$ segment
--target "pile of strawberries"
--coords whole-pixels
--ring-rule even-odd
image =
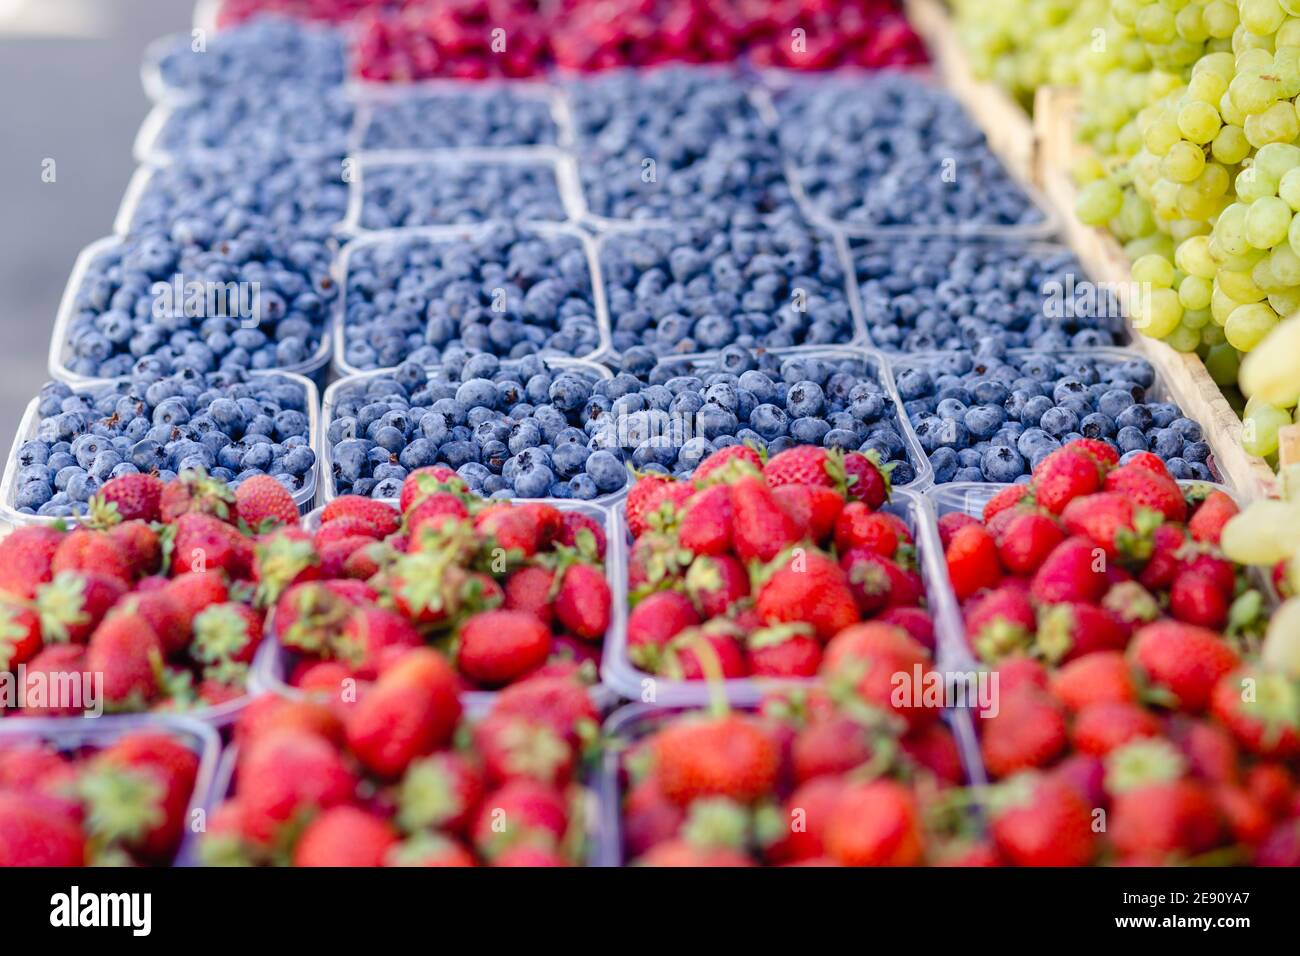
[[[173,860],[183,836],[200,758],[174,735],[158,730],[129,732],[99,749],[84,747],[68,752],[48,742],[33,740],[0,742],[0,866],[166,865]]]
[[[511,686],[496,698],[490,712],[479,721],[462,720],[456,675],[444,657],[431,648],[415,648],[389,661],[353,704],[258,697],[240,717],[234,739],[238,750],[233,793],[214,810],[199,851],[209,865],[373,866],[566,866],[584,860],[581,773],[585,742],[593,738],[598,718],[585,687],[571,678],[541,676]]]
[[[741,445],[724,448],[702,462],[689,482],[652,474],[640,478],[626,499],[626,522],[632,538],[628,581],[632,610],[628,621],[627,654],[640,670],[678,679],[724,678],[762,677],[805,678],[818,674],[825,644],[866,617],[900,627],[928,651],[934,647],[933,621],[923,607],[924,592],[911,531],[898,516],[880,509],[889,494],[887,476],[869,456],[806,445],[788,449],[764,462],[754,449]]]
[[[324,507],[314,535],[304,530],[285,531],[272,626],[281,645],[295,657],[287,680],[291,686],[338,695],[339,688],[375,678],[387,657],[427,644],[437,645],[455,665],[463,690],[494,690],[535,674],[572,675],[594,684],[603,639],[610,622],[611,592],[602,567],[607,542],[602,524],[581,511],[561,511],[547,503],[486,501],[470,493],[453,470],[436,466],[414,470],[404,481],[398,506],[360,496],[341,496]]]
[[[37,689],[101,679],[104,708],[114,712],[201,707],[225,703],[243,695],[250,664],[261,639],[268,576],[274,579],[276,528],[297,523],[299,515],[291,495],[269,475],[251,478],[235,490],[199,472],[186,472],[167,484],[148,474],[133,474],[109,480],[91,503],[89,519],[78,527],[38,526],[19,528],[0,542],[0,671],[17,672],[21,664],[30,693],[23,695],[24,712],[49,716],[81,713],[77,702],[58,701]]]

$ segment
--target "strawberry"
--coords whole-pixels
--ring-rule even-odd
[[[518,505],[500,503],[487,507],[476,516],[474,528],[478,534],[491,537],[495,546],[510,552],[517,552],[527,559],[551,546],[562,520],[558,511],[551,506],[534,503]]]
[[[845,503],[844,499],[837,491],[823,486],[803,485],[782,485],[772,490],[773,497],[781,508],[788,514],[799,528],[803,529],[801,533],[820,544],[828,541]]]
[[[379,571],[381,559],[385,546],[371,538],[363,536],[351,536],[332,541],[322,546],[313,544],[319,554],[319,572],[322,579],[349,577],[367,580]],[[371,552],[372,547],[380,550]]]
[[[119,606],[122,613],[134,615],[143,620],[159,637],[165,657],[173,657],[185,650],[190,640],[190,628],[176,604],[164,590],[144,592],[137,591],[129,595]],[[258,633],[261,629],[259,620]]]
[[[388,503],[358,495],[343,495],[327,503],[322,512],[320,518],[322,525],[328,524],[338,519],[347,517],[359,519],[369,524],[374,529],[376,537],[382,538],[397,531],[401,522],[401,514]]]
[[[712,557],[699,557],[692,561],[683,582],[687,593],[705,619],[724,615],[739,601],[750,594],[750,579],[743,566],[738,560],[730,555],[720,555]]]
[[[186,814],[198,772],[199,758],[195,753],[172,737],[163,733],[140,731],[124,735],[95,755],[92,774],[111,768],[140,775],[147,775],[153,782],[158,816],[150,820],[145,830],[131,838],[128,843],[146,862],[169,862],[180,841],[187,822]],[[90,814],[94,819],[95,807],[92,798]]]
[[[985,523],[989,522],[998,514],[1006,510],[1016,508],[1031,497],[1029,486],[1024,484],[1012,484],[998,491],[985,505],[982,512],[982,518]]]
[[[847,576],[832,559],[820,551],[796,549],[775,563],[775,568],[758,590],[755,608],[766,624],[801,622],[810,624],[819,640],[825,642],[858,620],[858,610]]]
[[[1004,512],[1011,515],[1003,531],[996,536],[999,560],[1009,573],[1029,577],[1038,569],[1046,558],[1065,537],[1057,523],[1046,515],[1034,511]]]
[[[627,645],[629,658],[635,666],[645,671],[658,672],[664,649],[671,638],[685,630],[699,624],[701,619],[688,597],[677,591],[657,591],[640,600],[630,613],[627,624]]]
[[[200,514],[209,515],[223,522],[237,523],[239,516],[235,495],[223,481],[211,478],[201,469],[184,471],[161,489],[159,501],[159,517],[165,523],[171,524],[185,514]]]
[[[194,619],[193,627],[194,637],[192,653],[196,660],[213,668],[226,662],[245,665],[250,664],[262,638],[262,619],[260,614],[246,605],[234,602],[209,606]]]
[[[606,555],[607,541],[605,529],[598,521],[585,513],[574,511],[563,511],[561,525],[555,539],[557,544],[578,549],[579,553],[589,560],[602,561]]]
[[[1150,535],[1163,519],[1159,513],[1136,505],[1124,495],[1112,492],[1102,492],[1073,499],[1061,514],[1067,533],[1085,537],[1104,549],[1110,559],[1124,557],[1143,561],[1152,553]]]
[[[1236,742],[1229,730],[1219,724],[1205,720],[1192,720],[1176,717],[1170,724],[1169,739],[1174,742],[1187,762],[1190,775],[1209,782],[1219,784],[1234,784],[1240,781],[1241,752]]]
[[[886,609],[875,619],[882,623],[894,625],[905,631],[924,648],[932,653],[936,645],[934,621],[929,612],[922,608],[894,606]]]
[[[1082,451],[1090,455],[1097,463],[1103,474],[1118,465],[1120,457],[1119,452],[1109,443],[1100,439],[1080,438],[1067,443],[1065,447]]]
[[[1277,817],[1284,816],[1290,806],[1293,794],[1293,784],[1290,776],[1284,767],[1275,763],[1259,763],[1247,770],[1245,783],[1248,789],[1268,810],[1271,815]]]
[[[853,866],[914,866],[921,862],[924,850],[920,811],[910,790],[902,784],[888,780],[850,783],[841,794],[826,824],[824,841],[827,852],[841,864]]]
[[[1082,656],[1067,663],[1052,675],[1051,691],[1071,711],[1078,712],[1091,705],[1103,703],[1135,703],[1138,698],[1137,688],[1126,659],[1120,651],[1103,651]]]
[[[126,588],[119,578],[89,572],[83,573],[65,571],[59,573],[52,581],[38,588],[33,606],[40,619],[40,632],[47,643],[66,642],[84,644],[107,613],[126,593]]]
[[[1231,600],[1236,592],[1236,570],[1233,564],[1221,556],[1205,551],[1193,551],[1185,556],[1179,563],[1177,576],[1200,575],[1206,576],[1227,600]]]
[[[292,864],[296,867],[378,867],[384,865],[388,854],[399,842],[398,835],[386,820],[368,811],[352,806],[336,806],[319,814],[305,827],[294,848]]]
[[[751,632],[746,639],[750,673],[754,676],[777,677],[816,677],[822,656],[821,644],[815,636],[811,626],[801,623],[776,626]]]
[[[660,665],[659,673],[676,680],[697,680],[734,679],[746,676],[748,671],[741,641],[743,630],[737,625],[726,619],[716,619],[701,627],[692,628],[675,635],[666,645]]]
[[[778,505],[769,488],[758,478],[745,476],[729,487],[733,521],[732,534],[734,550],[742,561],[771,561],[787,547],[799,540],[800,530],[794,520]]]
[[[1159,621],[1144,627],[1134,636],[1129,652],[1133,662],[1149,683],[1170,695],[1173,705],[1184,712],[1199,713],[1207,707],[1216,683],[1236,668],[1239,662],[1236,652],[1215,632],[1172,621]]]
[[[276,479],[269,475],[255,475],[243,480],[235,490],[236,505],[239,518],[248,528],[258,531],[279,525],[297,526],[300,517],[298,508],[290,492]]]
[[[963,527],[980,523],[977,519],[961,511],[951,511],[940,516],[937,523],[942,548],[946,551],[950,544],[953,536]]]
[[[844,482],[842,459],[837,461],[827,449],[814,445],[798,445],[780,452],[769,459],[763,467],[763,477],[771,488],[792,484],[801,485],[816,485],[833,488],[838,484],[842,486]],[[832,474],[838,469],[838,474]]]
[[[564,571],[555,597],[554,608],[556,618],[570,633],[587,640],[601,640],[610,623],[612,597],[606,578],[601,570],[591,565],[578,563],[570,566]]]
[[[1165,520],[1178,523],[1185,522],[1187,515],[1187,506],[1181,490],[1175,481],[1166,475],[1161,475],[1142,467],[1134,467],[1130,464],[1111,471],[1105,478],[1105,491],[1118,493],[1136,506],[1153,510],[1163,515]]]
[[[981,749],[989,774],[995,778],[1005,778],[1019,771],[1047,766],[1065,751],[1068,744],[1066,724],[1060,708],[1055,700],[1045,693],[1028,689],[1012,694],[1003,689],[997,715],[984,717],[981,726]]]
[[[87,649],[86,666],[93,673],[103,673],[103,694],[106,705],[121,709],[143,709],[159,694],[158,667],[161,663],[163,651],[160,639],[142,619],[125,613],[108,615],[92,635]]]
[[[728,486],[719,484],[708,487],[692,496],[684,506],[678,526],[678,541],[681,546],[699,555],[717,555],[726,553],[731,547],[731,513],[730,492]]]
[[[1271,819],[1267,810],[1247,789],[1230,785],[1221,785],[1212,789],[1211,793],[1218,813],[1235,843],[1251,846],[1261,843],[1268,837],[1271,827]]]
[[[1157,619],[1160,615],[1160,604],[1142,585],[1135,581],[1125,581],[1111,586],[1102,598],[1101,605],[1125,630],[1130,635],[1141,626]]]
[[[837,713],[823,719],[811,721],[799,731],[790,747],[789,761],[794,780],[798,785],[823,776],[840,777],[871,761],[875,749],[870,732],[852,717],[844,713]]]
[[[399,790],[397,822],[406,832],[417,832],[430,827],[460,833],[468,826],[484,794],[483,775],[476,764],[455,751],[441,751],[414,761],[403,776]]]
[[[106,532],[78,527],[63,537],[53,554],[49,567],[51,574],[56,575],[64,571],[87,571],[116,578],[128,585],[135,576],[127,558]]]
[[[0,601],[0,672],[13,671],[18,665],[28,663],[43,647],[40,619],[30,608],[7,601]]]
[[[1219,545],[1223,529],[1227,522],[1240,511],[1234,500],[1224,492],[1215,490],[1208,495],[1195,510],[1188,522],[1188,530],[1194,540],[1204,543]]]
[[[44,679],[45,686],[52,687],[64,686],[74,688],[81,688],[85,679],[95,676],[87,668],[85,647],[71,644],[46,646],[25,665],[30,687],[34,680]],[[44,716],[79,716],[91,707],[91,701],[70,699],[60,706],[51,699],[33,701],[29,696],[23,713]]]
[[[535,565],[522,567],[507,578],[504,588],[504,609],[522,611],[534,614],[541,622],[549,627],[554,617],[553,602],[554,573],[546,568]]]
[[[968,644],[981,660],[994,663],[1012,653],[1023,652],[1029,648],[1037,629],[1036,615],[1026,591],[1021,587],[1003,585],[985,594],[970,605],[965,614],[965,630]]]
[[[1143,469],[1162,477],[1171,477],[1163,460],[1156,454],[1145,451],[1139,451],[1132,455],[1125,466],[1135,469]]]
[[[360,699],[345,720],[348,748],[368,771],[387,779],[400,777],[415,759],[447,746],[461,714],[455,675],[446,661],[438,652],[428,648],[410,650],[386,670]]]
[[[967,525],[957,531],[953,536],[945,555],[950,580],[959,600],[964,600],[983,589],[996,586],[1002,576],[997,546],[993,538],[986,529],[979,525]]]
[[[552,787],[526,778],[520,778],[509,782],[485,799],[471,828],[474,845],[484,857],[494,862],[514,849],[554,850],[558,847],[568,828],[568,807],[563,795]]]
[[[356,781],[339,751],[323,737],[297,730],[274,729],[252,739],[240,750],[237,771],[242,828],[245,836],[257,844],[270,845],[306,815],[350,802],[354,795]]]
[[[1195,855],[1213,848],[1218,841],[1220,832],[1218,813],[1210,792],[1203,784],[1182,777],[1184,762],[1172,745],[1163,740],[1140,740],[1114,751],[1107,758],[1106,785],[1112,798],[1108,831],[1112,842],[1118,851],[1137,859],[1163,861],[1172,854]]]
[[[461,671],[470,679],[485,686],[501,686],[515,680],[542,664],[546,659],[551,647],[551,632],[531,614],[504,610],[493,610],[476,614],[464,622],[459,631],[458,664]]]
[[[1062,603],[1045,607],[1040,614],[1036,645],[1044,657],[1052,663],[1064,663],[1095,652],[1123,649],[1129,636],[1126,628],[1107,611],[1094,605],[1082,603]]]
[[[742,803],[751,803],[769,795],[776,783],[780,759],[777,745],[768,732],[754,719],[732,713],[719,716],[693,716],[673,721],[656,734],[652,744],[655,770],[664,796],[678,806],[686,806],[703,797],[723,797]]]
[[[254,570],[258,582],[255,597],[258,607],[268,607],[274,604],[285,590],[292,585],[320,578],[322,557],[305,531],[295,527],[282,527],[259,537],[254,548]]]
[[[232,526],[208,514],[200,512],[187,512],[175,519],[171,561],[172,575],[193,571],[221,570],[233,579],[245,578],[250,572],[254,556],[252,543]]]
[[[106,528],[124,521],[137,520],[151,522],[160,520],[160,505],[164,484],[157,476],[141,473],[118,476],[107,481],[89,503],[89,520],[95,527]]]
[[[861,500],[873,509],[878,509],[888,500],[890,492],[889,467],[882,468],[873,453],[850,452],[843,456],[843,464],[846,492],[850,498]]]
[[[1084,866],[1091,863],[1097,851],[1092,815],[1089,807],[1069,785],[1051,777],[1031,773],[1007,782],[996,789],[992,800],[991,834],[999,853],[1015,866]]]
[[[577,748],[599,722],[599,716],[586,687],[575,680],[564,677],[531,677],[526,680],[504,689],[496,698],[492,707],[492,714],[524,718],[532,723],[546,725],[571,747]]]
[[[107,532],[110,542],[121,550],[134,577],[138,578],[155,574],[160,569],[163,548],[162,541],[151,525],[139,520],[130,520],[113,526]]]
[[[483,763],[490,786],[498,786],[513,780],[528,779],[551,786],[564,786],[571,778],[576,766],[576,752],[556,731],[546,724],[515,715],[493,712],[479,722],[473,730],[474,749]]]
[[[318,549],[322,549],[338,541],[362,537],[368,540],[380,540],[379,528],[371,521],[358,516],[344,516],[322,525],[313,536],[312,541]]]
[[[1051,678],[1047,669],[1041,661],[1022,655],[1013,655],[1000,662],[997,670],[1000,692],[1007,694],[1013,694],[1023,689],[1046,691],[1050,689]]]
[[[1137,739],[1156,737],[1161,734],[1161,725],[1155,716],[1136,703],[1104,701],[1087,705],[1076,714],[1071,733],[1071,742],[1075,750],[1082,753],[1101,757]]]
[[[163,591],[176,609],[181,619],[183,629],[188,633],[196,616],[207,607],[226,601],[229,596],[229,590],[220,572],[214,571],[190,572],[178,575],[167,583]]]
[[[668,800],[663,794],[656,777],[651,773],[643,778],[630,784],[622,805],[622,833],[627,855],[633,859],[640,858],[656,845],[671,840],[678,831],[686,816],[682,809]]]
[[[757,474],[763,470],[763,460],[759,453],[748,445],[741,444],[724,447],[713,453],[698,465],[692,477],[695,487],[702,488],[720,481],[725,484],[738,475],[747,472]]]
[[[914,765],[931,773],[939,783],[956,786],[962,782],[964,773],[960,752],[953,734],[942,724],[938,722],[912,729],[898,741],[904,752]]]
[[[403,481],[399,498],[399,510],[404,514],[425,497],[447,491],[456,492],[464,491],[466,487],[464,482],[454,470],[446,466],[428,466],[415,469],[409,473]]]
[[[1076,536],[1065,540],[1051,552],[1035,574],[1031,582],[1031,596],[1041,603],[1075,602],[1092,603],[1099,601],[1108,588],[1105,552],[1085,538]]]
[[[1291,759],[1300,754],[1300,689],[1284,675],[1264,671],[1255,664],[1221,677],[1214,687],[1211,699],[1211,711],[1215,718],[1230,731],[1243,748],[1258,756],[1276,759]]]
[[[1170,593],[1169,614],[1184,623],[1219,631],[1227,623],[1230,604],[1209,574],[1196,572],[1180,575],[1173,581]]]
[[[823,679],[831,686],[850,687],[857,699],[884,712],[897,714],[910,727],[918,727],[936,720],[940,711],[925,695],[926,682],[933,678],[931,663],[924,649],[899,628],[877,622],[865,622],[845,628],[826,646],[822,669]],[[899,700],[899,675],[903,675],[910,683],[918,675],[922,685],[911,688],[910,700]]]
[[[1035,501],[1052,514],[1060,514],[1072,499],[1091,494],[1101,488],[1101,477],[1097,462],[1090,454],[1079,449],[1063,447],[1045,457],[1035,469],[1031,480]]]
[[[677,481],[666,476],[650,474],[640,477],[630,490],[625,503],[625,515],[629,531],[633,538],[638,538],[651,528],[652,521],[659,522],[665,514],[673,514],[692,495],[694,488],[690,483]]]
[[[754,862],[742,851],[727,847],[701,846],[684,839],[671,839],[658,844],[635,862],[637,866],[679,868],[737,868],[754,866]]]
[[[0,790],[0,867],[34,866],[39,867],[80,867],[86,863],[86,839],[76,821],[66,815],[50,812],[47,798],[31,793],[22,793],[15,790]]]
[[[280,731],[292,731],[316,735],[336,746],[342,744],[344,736],[342,724],[338,716],[326,706],[318,702],[302,699],[289,699],[276,696],[266,695],[253,698],[240,714],[234,730],[234,743],[246,748],[251,741]]]
[[[33,597],[38,586],[53,577],[52,560],[64,537],[63,533],[52,528],[41,526],[17,528],[0,541],[0,591],[17,599],[29,599]]]
[[[1151,553],[1137,578],[1144,587],[1153,592],[1165,590],[1172,584],[1181,562],[1178,556],[1187,539],[1186,531],[1181,527],[1170,524],[1162,524],[1153,531]]]
[[[405,522],[408,532],[412,538],[418,538],[423,528],[439,529],[449,521],[461,521],[470,519],[469,510],[464,501],[457,495],[445,492],[439,492],[421,498],[410,510],[405,512]],[[339,519],[369,524],[375,532],[383,530],[362,518]]]
[[[899,542],[894,523],[884,516],[874,512],[862,501],[854,501],[845,505],[835,524],[835,545],[840,553],[857,548],[873,551],[885,557],[892,557],[898,549]]]

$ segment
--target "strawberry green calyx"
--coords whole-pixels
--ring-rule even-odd
[[[211,514],[222,520],[229,520],[236,506],[236,498],[232,489],[223,481],[210,477],[202,467],[182,472],[177,478],[191,503],[189,510]]]
[[[1159,618],[1161,611],[1158,600],[1138,581],[1125,581],[1113,585],[1102,598],[1102,607],[1132,627],[1152,622]]]
[[[193,624],[194,638],[192,653],[202,663],[211,664],[230,660],[246,647],[250,637],[246,620],[235,607],[229,604],[221,604],[208,607],[195,617]]]
[[[331,638],[345,623],[351,612],[351,606],[342,598],[322,586],[310,586],[292,592],[289,599],[292,603],[293,622],[283,629],[277,621],[278,636],[283,646],[309,653],[322,654]]]
[[[1171,782],[1181,777],[1187,770],[1186,760],[1174,745],[1163,739],[1144,739],[1130,743],[1111,752],[1105,759],[1105,785],[1108,792],[1116,794],[1137,789],[1153,784]]]
[[[86,808],[85,825],[96,851],[141,840],[151,829],[162,824],[166,818],[163,807],[164,789],[160,781],[150,773],[108,766],[97,766],[80,776],[76,784],[76,792]]]
[[[811,637],[815,635],[815,630],[811,625],[804,622],[790,622],[771,626],[751,632],[746,639],[747,646],[751,650],[757,650],[779,646],[796,637]]]
[[[1230,607],[1226,634],[1232,637],[1240,637],[1252,640],[1261,637],[1269,625],[1269,617],[1262,594],[1257,589],[1251,588],[1244,591],[1236,597]]]
[[[707,556],[701,556],[693,561],[690,565],[684,580],[687,593],[694,599],[699,595],[713,592],[720,589],[725,585],[716,563]]]
[[[752,826],[751,814],[738,803],[723,796],[697,800],[690,806],[686,820],[682,823],[681,836],[697,847],[708,848],[742,849],[749,843]]]
[[[454,841],[438,833],[430,832],[419,832],[391,848],[386,855],[385,864],[392,866],[416,866],[425,865],[427,861],[443,859],[453,854],[464,853],[463,849]]]
[[[203,676],[205,680],[213,681],[224,686],[238,689],[246,686],[250,669],[246,663],[228,660],[222,660],[204,667]]]
[[[467,808],[456,786],[456,781],[446,768],[434,760],[424,759],[411,764],[399,786],[397,822],[402,831],[416,833],[427,828],[435,828],[463,814]]]
[[[320,556],[310,540],[278,535],[256,545],[256,558],[259,581],[255,595],[257,605],[264,608],[273,605],[289,585],[310,568],[320,566]]]
[[[1050,663],[1058,663],[1070,653],[1074,644],[1074,635],[1077,625],[1075,614],[1069,605],[1061,604],[1047,607],[1040,615],[1038,625],[1036,648],[1039,654]]]
[[[87,624],[91,619],[85,611],[85,579],[75,572],[65,571],[60,573],[50,582],[36,590],[35,609],[40,620],[43,639],[48,643],[66,643],[69,639],[69,628]]]
[[[504,764],[512,775],[523,776],[549,783],[555,782],[560,769],[570,761],[571,753],[568,743],[545,725],[536,725],[522,719],[514,719],[499,731],[498,741],[506,753]]]
[[[88,514],[81,520],[85,526],[99,530],[106,530],[115,526],[124,520],[117,503],[106,499],[102,494],[95,494],[88,503]]]
[[[1033,635],[1025,627],[1003,618],[992,621],[983,627],[972,639],[973,648],[981,660],[992,663],[1029,649],[1033,641]]]
[[[254,862],[249,846],[237,836],[225,833],[205,836],[199,845],[199,857],[202,865],[212,867],[239,867],[252,866]]]
[[[1154,545],[1152,534],[1164,521],[1163,513],[1144,507],[1136,507],[1134,511],[1132,528],[1120,526],[1115,533],[1115,545],[1121,557],[1128,563],[1140,565],[1151,557]]]
[[[457,566],[455,556],[447,552],[418,552],[407,554],[396,561],[393,568],[393,577],[397,582],[395,590],[403,603],[417,613],[454,611],[460,588],[449,588],[447,579],[449,570]]]

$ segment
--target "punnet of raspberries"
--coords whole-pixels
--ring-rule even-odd
[[[895,513],[882,509],[888,497],[888,472],[867,455],[808,446],[794,447],[765,460],[752,447],[736,444],[713,454],[685,481],[651,473],[640,478],[624,502],[627,527],[632,539],[628,563],[629,615],[626,638],[626,655],[633,668],[677,680],[758,677],[807,678],[817,675],[836,640],[865,619],[877,620],[906,634],[927,655],[934,647],[933,623],[927,610],[912,531]]]
[[[561,511],[546,502],[489,501],[476,496],[450,468],[435,466],[415,470],[403,481],[398,505],[350,494],[335,499],[323,508],[316,532],[297,532],[310,559],[279,580],[286,586],[276,594],[273,628],[283,653],[284,680],[295,688],[338,695],[341,683],[374,680],[389,656],[432,643],[452,661],[461,690],[495,690],[537,674],[566,675],[594,683],[603,639],[610,622],[612,595],[604,570],[606,535],[602,522],[581,511]]]
[[[586,743],[594,738],[599,717],[584,686],[570,677],[539,675],[503,691],[488,713],[475,721],[462,714],[457,676],[445,657],[431,648],[412,648],[388,657],[375,679],[349,703],[261,697],[244,712],[234,732],[236,788],[213,811],[198,851],[207,865],[376,866],[568,866],[585,861],[585,820],[580,812]]]
[[[207,709],[236,702],[245,695],[250,667],[262,637],[264,614],[288,562],[305,542],[295,538],[299,514],[291,495],[274,477],[252,476],[235,490],[200,471],[186,471],[167,483],[144,473],[109,479],[91,501],[87,521],[73,528],[42,526],[19,528],[0,541],[0,670],[18,675],[13,693],[0,697],[0,711],[32,716],[73,716],[85,713]],[[80,693],[52,693],[76,686]]]
[[[101,743],[79,744],[60,742],[58,735],[0,738],[0,867],[19,866],[62,867],[140,865],[168,865],[174,860],[186,829],[201,758],[182,734],[164,726],[125,732],[113,739],[104,734]]]

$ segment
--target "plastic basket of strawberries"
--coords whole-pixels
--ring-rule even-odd
[[[372,680],[387,655],[432,643],[447,654],[470,701],[481,702],[501,689],[536,673],[573,675],[593,687],[597,681],[601,645],[611,620],[613,561],[607,553],[611,515],[601,508],[574,502],[485,500],[473,494],[452,470],[436,466],[415,470],[405,480],[397,503],[344,495],[308,517],[304,530],[320,562],[304,569],[280,595],[272,618],[273,641],[257,666],[266,683],[285,694],[297,691],[336,694],[341,681]]]
[[[186,717],[171,716],[73,723],[50,719],[0,722],[0,866],[165,865],[185,860],[192,837],[206,824],[206,802],[220,753],[220,741],[212,728]]]
[[[148,711],[185,711],[216,724],[228,723],[248,700],[251,665],[260,643],[268,590],[275,580],[280,540],[300,519],[292,495],[271,476],[251,477],[236,490],[195,470],[166,483],[142,472],[109,480],[92,503],[90,519],[75,527],[33,526],[17,529],[0,542],[0,668],[6,679],[0,687],[0,713],[25,717],[61,717],[117,715]]]
[[[216,788],[222,797],[198,846],[199,858],[207,865],[354,866],[563,866],[584,864],[595,847],[589,792],[583,784],[588,743],[597,736],[599,715],[585,686],[570,676],[539,676],[510,686],[483,712],[462,711],[457,678],[447,660],[432,648],[413,648],[386,662],[379,675],[350,702],[261,697],[247,709],[235,727],[234,744],[225,754]]]

